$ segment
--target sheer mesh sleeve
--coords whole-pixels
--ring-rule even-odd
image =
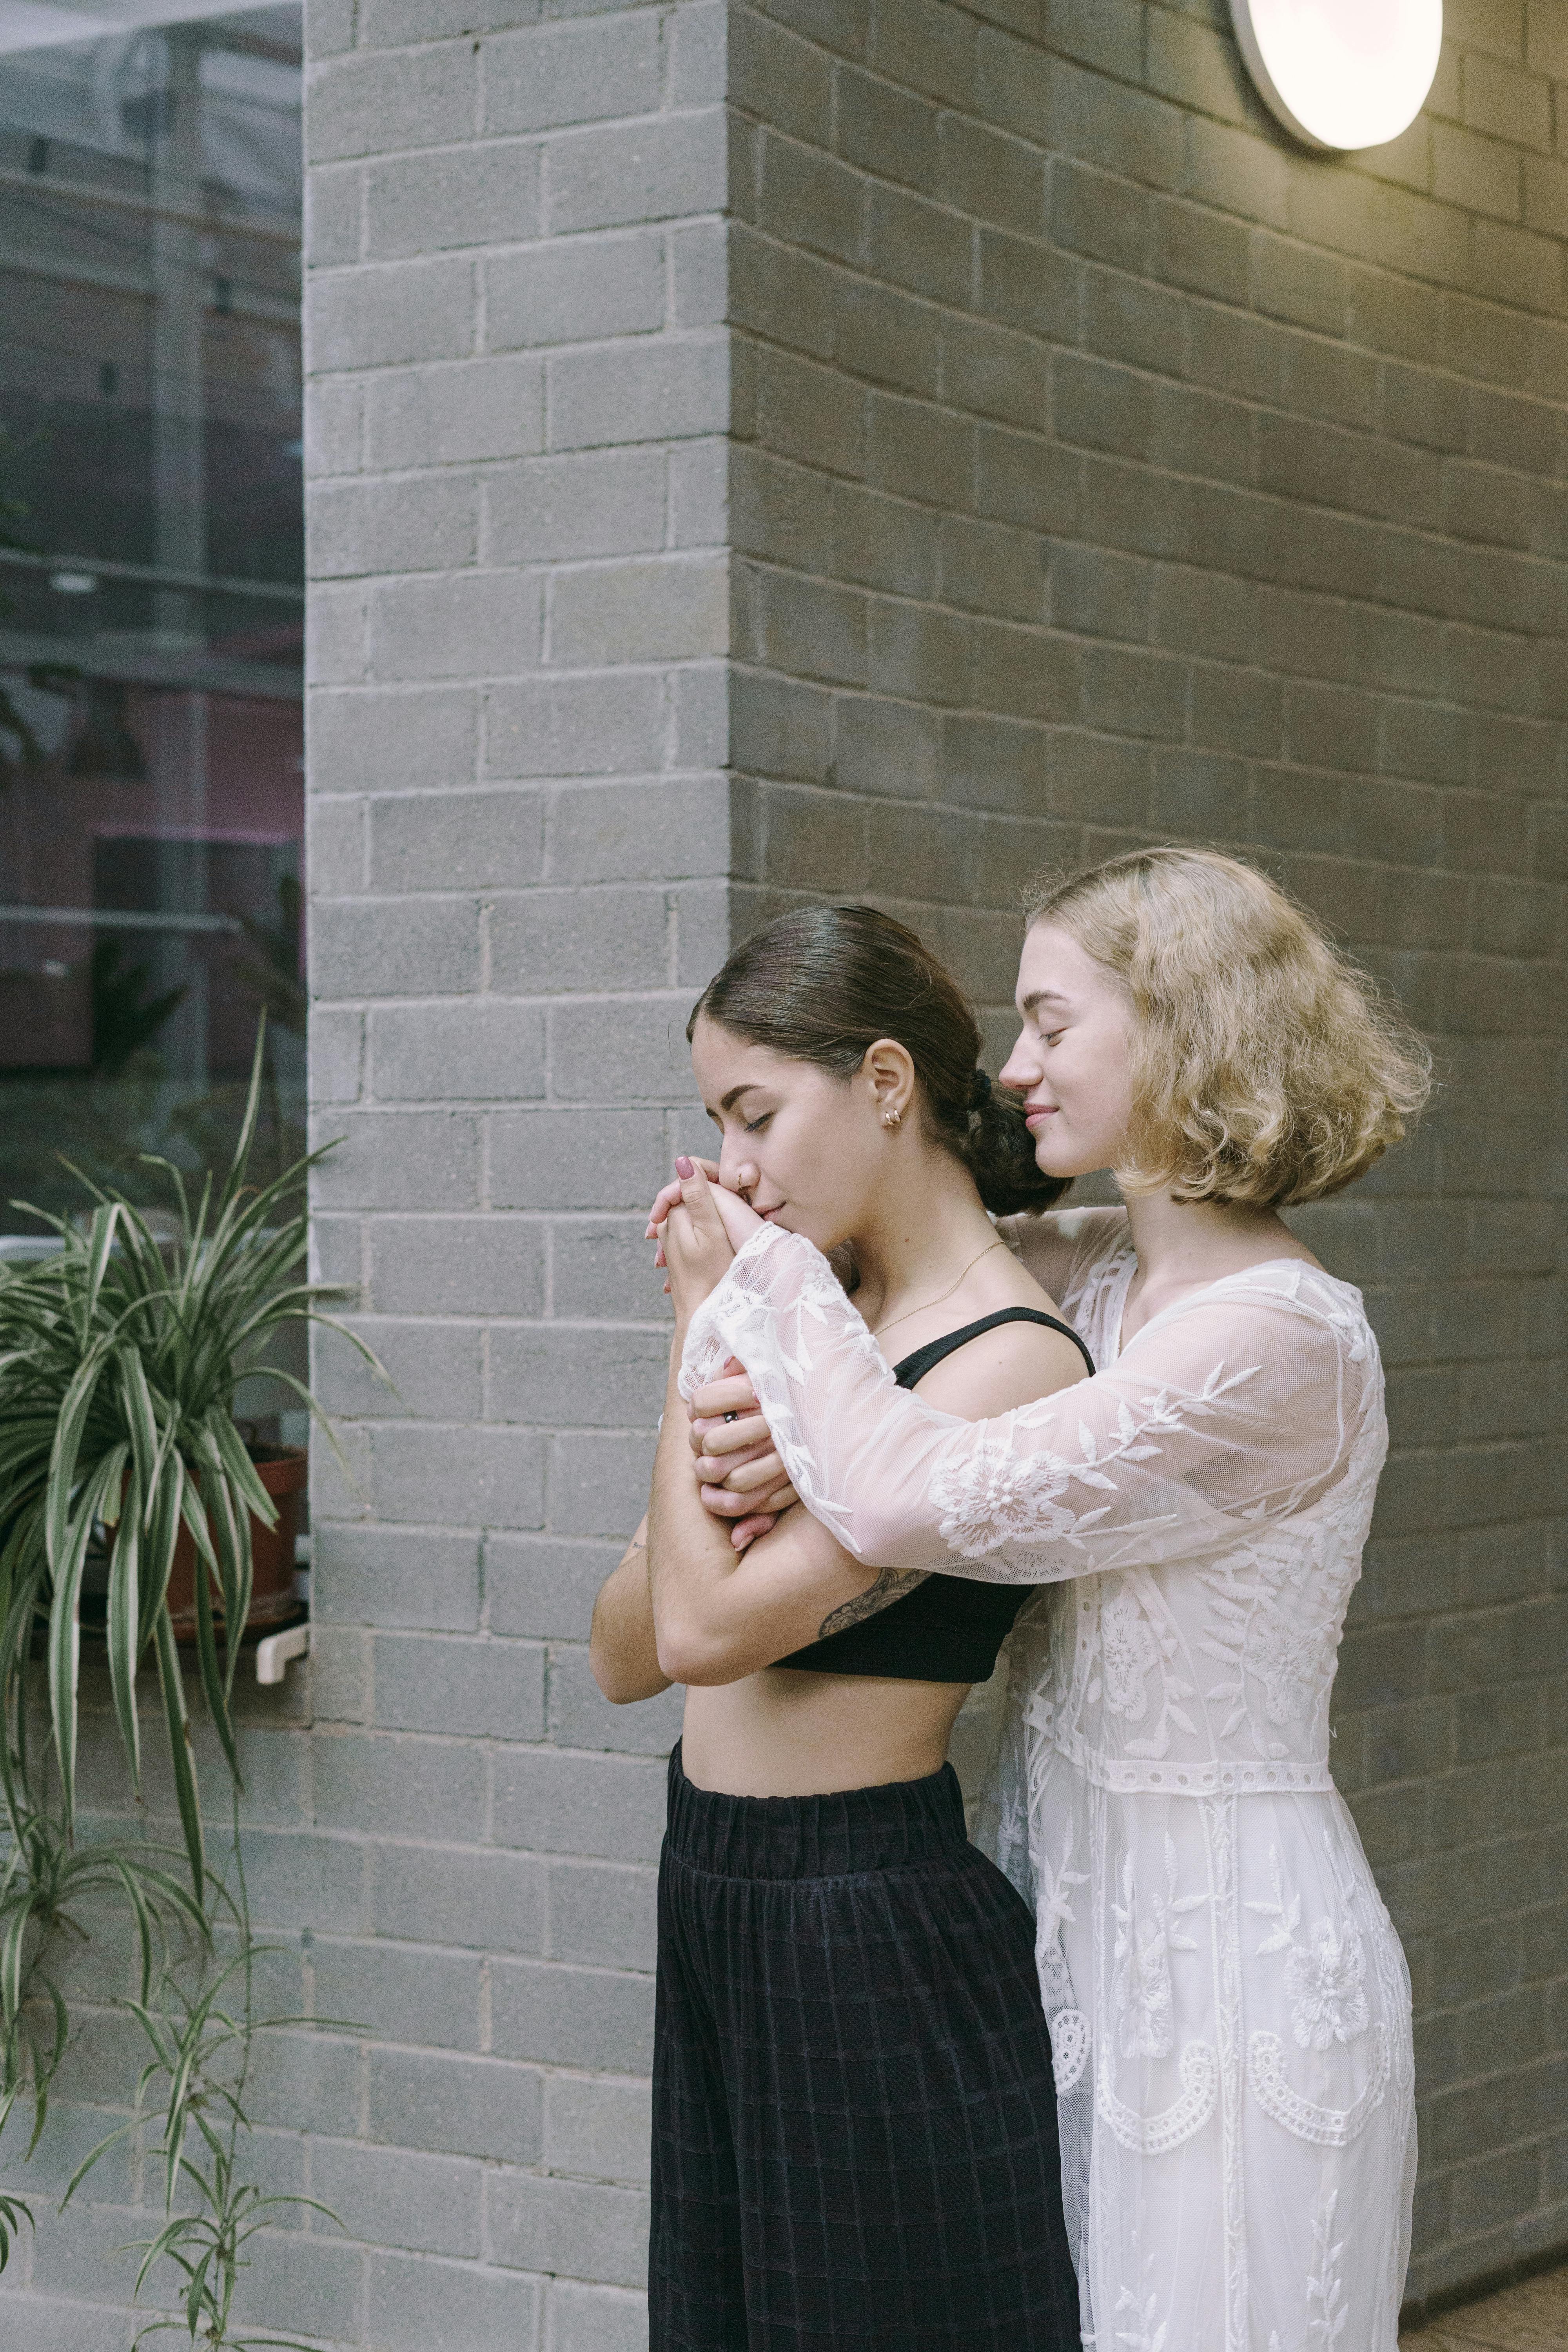
[[[871,1335],[817,1251],[802,1237],[767,1226],[752,1238],[693,1321],[682,1363],[687,1395],[733,1354],[748,1370],[780,1454],[801,1498],[845,1547],[867,1561],[902,1570],[941,1569],[986,1580],[1039,1583],[1208,1553],[1319,1500],[1335,1486],[1357,1445],[1374,1443],[1382,1425],[1375,1353],[1343,1287],[1304,1263],[1281,1260],[1211,1286],[1148,1324],[1114,1368],[990,1422],[963,1423],[899,1389]]]

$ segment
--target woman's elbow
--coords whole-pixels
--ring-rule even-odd
[[[660,1668],[647,1657],[618,1654],[615,1644],[595,1637],[589,1643],[589,1666],[599,1690],[607,1702],[617,1706],[635,1703],[657,1696],[668,1685],[668,1679]]]
[[[717,1686],[734,1681],[751,1668],[736,1661],[731,1643],[700,1625],[676,1621],[662,1622],[657,1626],[657,1650],[660,1671],[672,1683],[689,1687]]]

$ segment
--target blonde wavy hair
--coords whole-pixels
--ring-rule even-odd
[[[1134,1013],[1134,1119],[1123,1164],[1114,1171],[1124,1191],[1278,1208],[1321,1199],[1352,1183],[1401,1138],[1430,1092],[1430,1059],[1419,1038],[1331,943],[1316,920],[1258,870],[1215,850],[1170,846],[1131,852],[1068,879],[1042,877],[1025,901],[1028,922],[1058,924],[1125,989]]]

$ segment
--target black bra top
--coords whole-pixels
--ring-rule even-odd
[[[975,1684],[989,1678],[1001,1646],[1033,1587],[986,1582],[935,1572],[880,1611],[775,1662],[779,1668],[929,1682]],[[1092,1377],[1095,1364],[1081,1339],[1063,1322],[1043,1312],[1016,1306],[987,1316],[913,1351],[894,1367],[897,1384],[910,1390],[938,1363],[971,1340],[1002,1324],[1026,1320],[1059,1331],[1075,1344]]]

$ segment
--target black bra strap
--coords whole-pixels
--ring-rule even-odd
[[[895,1377],[900,1386],[912,1390],[931,1369],[969,1341],[1003,1324],[1026,1320],[1055,1330],[1070,1339],[1082,1356],[1090,1377],[1096,1369],[1089,1349],[1079,1336],[1062,1321],[1041,1311],[1012,1306],[933,1340],[907,1356],[895,1366]]]

